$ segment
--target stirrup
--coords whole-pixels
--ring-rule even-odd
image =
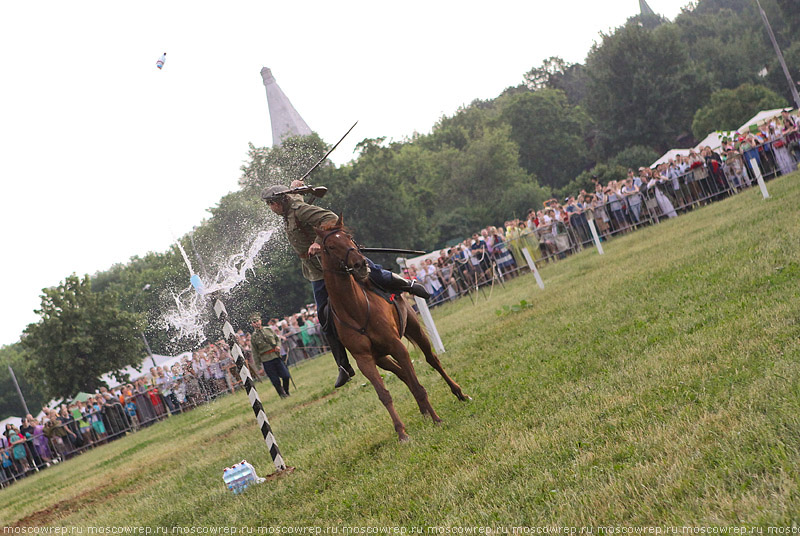
[[[339,370],[337,378],[334,387],[338,388],[346,384],[351,379],[351,374],[341,366],[339,366]],[[354,370],[353,373],[354,376]]]

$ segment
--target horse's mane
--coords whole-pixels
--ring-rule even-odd
[[[324,231],[341,230],[347,234],[352,236],[352,231],[348,227],[341,225],[337,221],[329,220],[331,221],[324,222],[320,225],[319,230]]]

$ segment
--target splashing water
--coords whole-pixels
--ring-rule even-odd
[[[254,272],[254,260],[262,248],[271,238],[274,233],[274,229],[259,232],[255,239],[247,250],[233,255],[223,262],[217,273],[210,282],[205,282],[202,295],[191,285],[181,291],[177,295],[173,294],[175,308],[167,312],[164,317],[164,323],[178,332],[173,341],[186,338],[193,339],[199,342],[205,339],[206,315],[208,308],[208,302],[204,297],[215,292],[229,292],[245,279],[248,269]],[[197,277],[187,256],[179,241],[176,242],[190,272],[190,278]]]

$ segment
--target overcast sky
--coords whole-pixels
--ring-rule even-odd
[[[14,343],[28,323],[35,322],[42,288],[57,285],[72,273],[91,274],[150,251],[165,251],[173,240],[201,222],[221,196],[237,188],[239,169],[247,155],[247,143],[266,147],[272,143],[265,89],[259,71],[266,65],[308,125],[331,144],[357,119],[359,124],[331,157],[337,165],[350,161],[357,141],[383,136],[400,141],[416,132],[427,133],[442,115],[450,115],[476,98],[488,99],[521,82],[523,74],[552,55],[580,63],[598,38],[639,11],[639,0],[508,1],[304,2],[68,2],[47,0],[40,2],[4,2],[0,27],[0,54],[4,71],[0,91],[0,169],[4,206],[0,213],[3,258],[0,344]],[[654,10],[672,19],[689,0],[648,0]],[[160,72],[154,63],[166,51],[167,63]]]

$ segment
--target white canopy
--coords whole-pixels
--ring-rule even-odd
[[[738,132],[743,133],[748,131],[751,125],[757,125],[776,116],[780,115],[785,108],[781,108],[777,109],[769,110],[759,112],[744,124],[737,129]],[[791,110],[788,107],[787,110]]]
[[[692,149],[686,148],[688,149],[672,149],[668,151],[652,164],[649,167],[654,168],[663,163],[665,163],[679,155],[687,156]]]
[[[127,373],[132,380],[147,375],[149,370],[153,365],[153,359],[155,362],[155,366],[170,367],[175,363],[179,362],[185,357],[191,357],[191,352],[185,352],[176,356],[166,356],[154,354],[152,360],[149,356],[140,364],[141,372],[130,366],[121,371]],[[111,389],[122,384],[108,374],[104,374],[101,378]]]
[[[765,110],[758,113],[749,120],[734,131],[716,131],[711,133],[694,148],[695,151],[702,147],[709,146],[712,150],[716,150],[720,148],[722,144],[722,139],[726,137],[731,138],[735,132],[743,133],[748,132],[751,125],[758,125],[781,114],[785,108],[778,108],[780,109]],[[671,149],[650,166],[652,168],[666,162],[680,154],[684,156],[688,155],[690,149]]]

